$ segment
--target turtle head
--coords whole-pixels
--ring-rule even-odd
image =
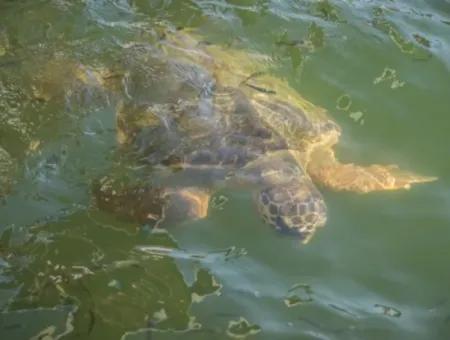
[[[307,181],[294,181],[281,185],[277,185],[266,188],[260,191],[258,199],[258,204],[260,212],[266,222],[271,225],[278,231],[282,233],[299,237],[302,243],[307,243],[312,237],[317,229],[324,226],[326,221],[326,206],[319,192]]]

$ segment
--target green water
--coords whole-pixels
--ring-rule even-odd
[[[53,338],[126,339],[223,339],[240,336],[258,339],[450,339],[450,151],[450,2],[446,0],[349,0],[345,1],[277,0],[77,0],[0,0],[0,143],[16,165],[12,190],[0,206],[0,337],[4,339]],[[147,227],[121,221],[91,206],[90,181],[107,172],[115,160],[115,103],[102,94],[66,96],[66,101],[33,100],[33,84],[44,74],[47,61],[61,57],[87,65],[110,67],[127,43],[148,43],[153,28],[162,24],[174,27],[197,27],[210,42],[234,45],[271,56],[276,75],[285,79],[308,100],[328,110],[344,131],[338,150],[341,159],[361,163],[395,163],[407,169],[439,177],[439,181],[418,186],[409,191],[362,195],[334,192],[321,188],[328,207],[328,223],[307,245],[277,233],[260,220],[249,192],[227,189],[216,193],[207,219],[170,225],[167,233],[155,233]]]

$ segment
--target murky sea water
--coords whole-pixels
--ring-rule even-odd
[[[47,339],[59,337],[89,339],[222,339],[231,338],[282,339],[450,339],[450,132],[450,2],[446,0],[335,0],[323,1],[301,0],[75,0],[0,0],[0,148],[8,153],[0,168],[0,195],[10,187],[0,206],[0,338],[5,339]],[[171,224],[165,232],[155,232],[148,226],[124,221],[94,207],[91,197],[91,183],[119,163],[126,166],[127,159],[118,159],[115,126],[116,99],[114,85],[116,64],[124,65],[123,53],[130,45],[154,45],[155,29],[162,26],[181,29],[197,28],[207,43],[235,47],[269,56],[273,72],[313,103],[326,109],[344,131],[337,152],[342,160],[363,164],[376,163],[393,164],[439,178],[436,182],[419,185],[407,191],[360,194],[335,192],[320,187],[328,207],[328,222],[306,246],[296,239],[278,233],[262,222],[250,192],[233,188],[221,189],[213,195],[207,219]],[[166,94],[155,84],[144,84],[142,78],[136,88],[142,100],[150,93],[153,101]],[[152,71],[145,58],[139,61],[143,73]]]

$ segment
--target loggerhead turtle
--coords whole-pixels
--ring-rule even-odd
[[[308,242],[316,230],[326,223],[326,205],[314,182],[332,189],[365,193],[373,191],[407,189],[411,184],[431,181],[435,179],[400,170],[397,166],[344,164],[337,160],[333,147],[338,142],[341,130],[326,112],[303,98],[283,80],[267,73],[267,57],[231,48],[203,42],[193,32],[179,31],[165,32],[157,46],[128,46],[128,101],[119,105],[117,116],[117,139],[122,148],[140,164],[147,164],[133,172],[144,174],[133,180],[127,175],[125,180],[119,176],[104,177],[93,187],[98,208],[144,223],[154,220],[159,224],[163,219],[180,212],[195,218],[207,216],[209,197],[216,184],[247,183],[255,190],[257,205],[265,221],[281,232],[298,235],[302,242]],[[137,70],[133,71],[133,53],[151,65],[147,70],[137,65]],[[133,72],[143,84],[133,83]],[[145,87],[144,95],[138,93],[141,87]],[[155,98],[151,92],[159,93]]]

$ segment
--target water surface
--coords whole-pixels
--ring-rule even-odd
[[[101,339],[207,339],[246,336],[258,339],[446,339],[450,338],[450,244],[450,154],[449,119],[450,95],[450,3],[446,0],[410,1],[210,0],[118,0],[100,1],[30,0],[14,1],[0,0],[0,146],[9,152],[18,168],[12,192],[0,205],[0,337],[20,340],[36,336]],[[181,28],[197,28],[209,43],[227,44],[270,56],[275,75],[286,80],[309,101],[327,109],[344,130],[338,153],[342,160],[363,163],[393,163],[440,179],[407,191],[364,195],[337,193],[321,188],[330,212],[327,225],[305,246],[293,238],[278,234],[260,220],[249,192],[226,188],[214,194],[214,202],[206,219],[170,225],[167,233],[155,233],[148,227],[122,221],[91,206],[90,181],[106,173],[116,161],[115,101],[94,87],[87,92],[64,93],[63,102],[38,100],[33,84],[46,75],[48,60],[70,60],[100,69],[114,66],[125,46],[133,43],[150,44],[155,27],[163,25]],[[63,83],[68,65],[61,64],[58,72]],[[48,87],[57,93],[59,87],[50,81]]]

